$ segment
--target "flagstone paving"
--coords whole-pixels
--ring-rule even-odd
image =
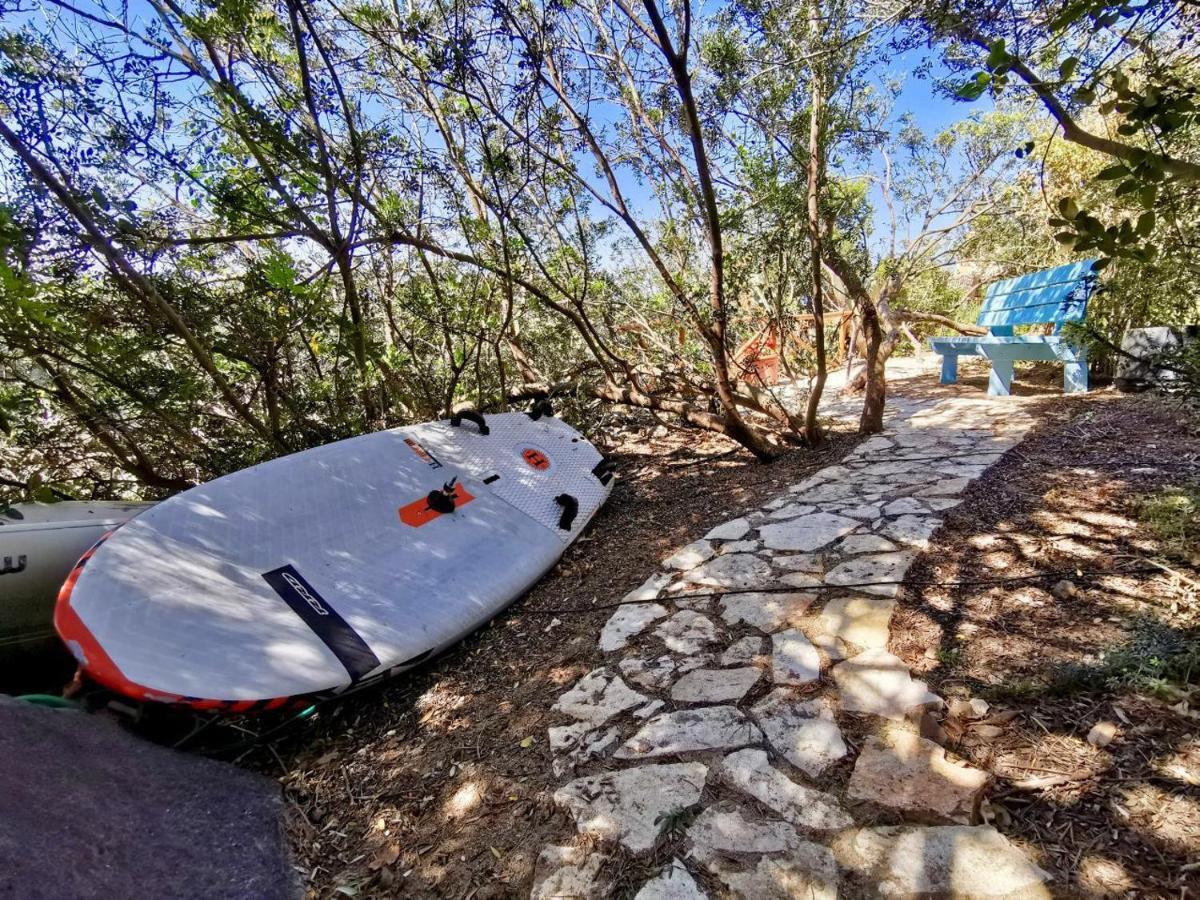
[[[544,848],[533,896],[608,897],[624,865],[610,848],[645,857],[647,877],[635,887],[637,898],[699,898],[719,884],[722,897],[834,897],[849,885],[888,896],[1047,896],[1046,875],[1000,833],[976,822],[988,775],[948,759],[943,748],[917,733],[923,712],[944,705],[887,647],[895,599],[908,568],[969,485],[1022,438],[1032,422],[1018,399],[937,393],[925,399],[894,399],[885,431],[754,512],[743,512],[676,551],[616,610],[598,637],[605,664],[569,687],[555,707],[563,721],[550,729],[556,772],[565,782],[554,796],[591,843]],[[843,772],[836,790],[820,783],[832,766]],[[843,728],[875,735],[846,742]]]

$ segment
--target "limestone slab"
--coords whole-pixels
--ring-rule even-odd
[[[810,504],[799,504],[791,503],[769,513],[768,518],[772,520],[783,520],[790,519],[809,514],[815,511],[816,507]]]
[[[1031,862],[1023,852],[990,826],[944,826],[917,828],[893,826],[863,829],[840,836],[833,844],[834,855],[843,867],[860,872],[871,880],[882,897],[1028,898],[1035,900],[1052,897],[1045,885],[1050,876]]]
[[[750,530],[750,524],[747,518],[740,517],[718,525],[711,530],[703,537],[708,541],[735,541],[744,537]]]
[[[637,603],[619,606],[603,628],[599,641],[599,649],[603,652],[610,652],[624,648],[628,642],[629,638],[640,633],[650,624],[668,614],[668,609],[657,603]]]
[[[841,706],[846,711],[871,713],[895,720],[903,720],[909,712],[921,707],[932,707],[941,705],[941,698],[929,691],[924,682],[913,679],[903,661],[884,650],[868,650],[835,666],[832,671],[832,676],[838,688]]]
[[[729,624],[744,623],[765,632],[770,633],[795,624],[816,599],[816,594],[808,592],[748,592],[724,595],[721,599],[722,618]]]
[[[909,497],[902,497],[888,503],[883,509],[883,514],[887,516],[897,516],[909,514],[916,515],[924,515],[928,513],[927,507],[920,501],[911,496]]]
[[[698,669],[686,674],[671,688],[671,699],[683,703],[717,703],[738,701],[751,689],[761,676],[760,670],[752,666],[732,669]]]
[[[722,553],[752,553],[758,551],[761,546],[758,540],[740,540],[728,542],[722,545],[721,550]]]
[[[907,818],[922,821],[971,823],[976,813],[989,779],[988,773],[972,767],[956,765],[947,759],[944,748],[918,735],[893,728],[885,738],[874,736],[868,739],[861,750],[848,786],[847,797],[866,801],[903,813]]]
[[[846,756],[847,747],[834,718],[833,703],[827,699],[802,701],[796,698],[786,689],[777,689],[752,708],[752,713],[772,748],[800,770],[812,777],[818,777],[829,765]]]
[[[671,754],[712,750],[735,749],[759,742],[763,736],[755,724],[733,706],[714,706],[663,713],[650,720],[614,754],[617,758],[626,759],[648,758]]]
[[[716,588],[739,589],[753,589],[773,586],[775,582],[771,567],[767,562],[755,555],[746,553],[732,553],[721,555],[703,564],[688,574],[687,579],[694,584]]]
[[[677,859],[672,859],[670,865],[660,874],[646,883],[634,897],[634,900],[707,900],[707,896],[701,889],[683,864]]]
[[[750,635],[733,642],[721,655],[719,661],[722,666],[733,666],[746,665],[754,662],[763,652],[763,638]]]
[[[841,541],[836,548],[837,552],[851,555],[895,551],[897,546],[885,538],[875,534],[852,534]]]
[[[711,542],[701,539],[686,545],[664,560],[663,565],[668,568],[684,571],[688,571],[692,569],[711,558],[716,554]]]
[[[610,882],[601,872],[608,857],[598,853],[590,853],[579,847],[567,846],[547,846],[540,852],[535,867],[533,887],[530,896],[532,900],[558,900],[568,897],[578,900],[601,900],[609,895]]]
[[[882,504],[876,503],[872,504],[855,504],[835,507],[836,512],[842,515],[858,519],[873,519],[879,516],[882,510]]]
[[[767,548],[786,551],[816,551],[859,527],[857,520],[827,512],[817,512],[788,521],[764,525],[759,530],[760,537]]]
[[[776,684],[789,685],[805,685],[820,678],[820,656],[817,649],[802,632],[796,629],[791,629],[774,634],[772,638],[772,678]]]
[[[850,827],[853,821],[832,795],[795,782],[770,765],[766,752],[759,749],[749,748],[728,754],[716,769],[716,775],[724,783],[754,798],[805,833],[819,833],[834,832]]]
[[[750,820],[741,810],[729,803],[724,808],[709,807],[702,811],[690,827],[687,834],[691,844],[690,856],[707,865],[719,864],[732,854],[784,854],[797,849],[801,840],[794,827],[783,821]]]
[[[623,676],[638,686],[654,690],[664,688],[673,680],[676,670],[676,662],[672,656],[665,654],[653,659],[631,657],[621,660],[618,666]]]
[[[813,641],[835,660],[843,657],[843,644],[850,644],[865,649],[885,649],[888,643],[890,631],[890,622],[895,606],[895,600],[866,594],[833,598],[826,603],[814,625]]]
[[[811,588],[820,587],[823,583],[820,574],[804,572],[792,572],[782,575],[779,579],[780,583],[787,586],[801,588]]]
[[[834,586],[852,586],[859,591],[892,598],[899,592],[900,585],[915,556],[911,551],[898,551],[887,553],[858,556],[841,563],[825,575],[825,583]]]
[[[699,762],[642,766],[575,779],[554,792],[554,802],[570,813],[579,832],[597,835],[603,839],[617,841],[635,853],[649,850],[658,838],[663,816],[698,802],[707,774],[707,767]]]
[[[816,843],[803,841],[785,856],[761,858],[752,871],[723,872],[718,875],[734,897],[749,900],[837,900],[840,872],[835,858],[830,850]]]
[[[645,702],[648,698],[628,687],[621,678],[606,669],[597,669],[584,676],[568,691],[561,696],[552,708],[576,719],[595,725],[600,725],[624,711]]]
[[[669,585],[673,577],[672,573],[656,573],[648,578],[642,585],[625,595],[622,599],[622,603],[630,603],[651,601],[657,599],[662,590]]]
[[[889,522],[881,529],[880,533],[885,536],[898,542],[924,549],[929,546],[929,539],[932,535],[941,525],[941,520],[935,517],[910,515],[903,515]]]
[[[716,640],[716,629],[714,623],[706,616],[694,610],[685,609],[676,613],[657,627],[655,633],[671,651],[683,654],[695,654]]]
[[[965,491],[970,483],[971,479],[963,477],[941,479],[933,484],[916,491],[916,496],[938,496],[957,495]]]
[[[803,553],[801,554],[779,555],[773,557],[772,564],[781,569],[811,573],[820,573],[824,571],[825,565],[821,555],[813,553]]]

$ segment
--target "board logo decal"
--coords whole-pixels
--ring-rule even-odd
[[[538,471],[546,471],[550,466],[550,461],[541,450],[531,447],[527,447],[522,451],[521,456],[528,465]]]
[[[419,458],[428,463],[430,467],[435,469],[442,468],[442,463],[431,453],[418,442],[411,438],[405,437],[404,442]]]
[[[261,576],[334,654],[353,680],[357,681],[380,665],[380,661],[362,638],[299,573],[294,566],[288,564],[265,573]]]

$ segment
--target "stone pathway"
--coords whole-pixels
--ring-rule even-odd
[[[583,677],[554,706],[563,723],[548,729],[556,775],[563,783],[554,796],[585,839],[543,849],[535,877],[533,898],[609,897],[623,856],[645,857],[662,840],[679,850],[635,892],[637,900],[717,896],[834,898],[844,883],[890,896],[1047,896],[1046,875],[1000,833],[976,821],[988,774],[948,759],[943,748],[920,735],[920,718],[944,703],[886,649],[898,582],[973,480],[1022,439],[1031,422],[1018,401],[945,392],[939,399],[891,400],[887,430],[759,509],[723,523],[673,554],[615,611],[598,638],[606,664]],[[827,769],[841,765],[841,779],[826,778]],[[842,730],[861,736],[849,743]]]

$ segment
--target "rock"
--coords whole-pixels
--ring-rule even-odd
[[[702,891],[684,865],[677,859],[672,859],[671,864],[664,871],[644,885],[634,897],[634,900],[707,900],[707,895]]]
[[[560,846],[547,846],[539,854],[535,868],[533,887],[530,896],[531,900],[559,900],[568,896],[574,900],[602,900],[609,895],[609,881],[601,876],[601,870],[608,857],[598,853],[589,853],[580,847]]]
[[[760,543],[756,540],[740,540],[726,543],[721,546],[721,553],[752,553],[757,552],[760,548]]]
[[[883,535],[901,543],[925,549],[929,546],[929,539],[932,535],[941,525],[940,519],[929,517],[910,515],[903,515],[885,525],[881,531]]]
[[[1073,599],[1079,592],[1077,586],[1070,580],[1063,579],[1056,582],[1051,589],[1051,593],[1057,598],[1061,600]]]
[[[981,698],[974,698],[969,701],[969,705],[974,715],[978,717],[986,716],[990,710],[990,706],[988,702]]]
[[[690,806],[698,801],[707,776],[707,767],[699,762],[642,766],[573,780],[555,792],[553,801],[570,813],[580,833],[594,834],[605,840],[618,841],[633,852],[642,852],[652,848],[659,836],[662,817]]]
[[[584,676],[567,692],[560,697],[552,709],[596,726],[602,724],[625,710],[644,703],[648,698],[630,688],[617,676],[602,667]]]
[[[760,670],[752,666],[734,669],[698,669],[684,675],[671,689],[671,699],[683,703],[719,703],[739,700],[751,689],[761,676]]]
[[[678,612],[657,627],[654,633],[661,639],[668,648],[677,653],[690,655],[698,653],[707,645],[716,641],[716,631],[714,623],[704,615],[695,611],[686,609]]]
[[[832,763],[846,755],[847,748],[834,718],[832,701],[828,699],[802,701],[797,699],[786,689],[777,689],[752,708],[752,713],[771,747],[793,765],[811,777],[817,777]]]
[[[621,660],[618,665],[623,675],[632,682],[642,687],[650,689],[663,689],[674,679],[676,664],[672,656],[665,654],[654,659],[648,659],[633,657]]]
[[[843,657],[839,644],[839,640],[866,649],[885,649],[889,640],[890,623],[896,600],[868,595],[856,595],[847,597],[838,597],[829,601],[822,610],[814,627],[814,642],[835,660]]]
[[[730,804],[727,808],[709,807],[702,812],[687,831],[692,845],[690,856],[707,865],[719,864],[731,854],[784,854],[797,849],[801,841],[794,827],[784,822],[774,821],[749,821],[740,810]]]
[[[604,730],[591,728],[588,722],[578,722],[565,726],[555,726],[548,729],[549,743],[551,750],[556,753],[567,754],[573,761],[581,761],[601,755],[619,739],[619,732],[614,726]]]
[[[610,652],[624,648],[627,644],[630,637],[640,633],[650,624],[668,614],[668,609],[657,603],[640,603],[619,606],[602,629],[599,641],[599,649],[603,652]]]
[[[747,518],[740,517],[718,525],[712,529],[704,536],[705,540],[716,541],[735,541],[744,537],[750,531],[750,524]]]
[[[882,510],[882,505],[878,503],[873,504],[868,504],[840,505],[834,508],[838,514],[861,520],[870,520],[878,518],[881,514]]]
[[[1050,876],[1036,866],[1016,847],[991,826],[941,826],[926,828],[890,827],[862,829],[839,836],[833,846],[834,855],[843,867],[860,873],[874,883],[881,896],[899,898],[933,897],[1042,899],[1052,896],[1044,885]]]
[[[844,538],[836,548],[838,552],[846,554],[878,553],[897,550],[896,545],[881,536],[873,534],[855,534]]]
[[[796,624],[816,598],[816,594],[807,592],[779,593],[748,592],[724,595],[720,601],[724,621],[732,625],[741,622],[768,633]]]
[[[1097,748],[1102,748],[1107,746],[1113,740],[1117,733],[1117,725],[1110,721],[1102,721],[1095,724],[1089,731],[1086,737],[1087,743]]]
[[[820,573],[824,571],[824,563],[821,555],[812,553],[805,553],[773,557],[772,561],[773,565],[786,570],[814,573]]]
[[[786,856],[760,859],[755,869],[748,872],[724,872],[718,875],[730,890],[733,897],[749,900],[837,900],[840,872],[831,850],[811,842],[801,841],[799,845]]]
[[[837,685],[842,708],[847,711],[871,713],[895,720],[903,720],[909,712],[919,707],[937,706],[942,702],[922,681],[914,680],[902,660],[884,650],[868,650],[832,668],[832,676]]]
[[[803,588],[813,588],[822,586],[822,580],[819,575],[802,572],[791,572],[780,577],[779,582],[790,587]]]
[[[744,749],[726,756],[716,770],[717,777],[725,784],[749,795],[804,832],[827,833],[851,827],[853,821],[832,795],[798,784],[770,765],[766,752],[759,749]]]
[[[887,516],[897,516],[909,514],[918,515],[926,515],[928,511],[927,507],[921,502],[912,497],[902,497],[886,505],[883,510],[883,514]]]
[[[658,713],[665,705],[664,701],[656,699],[634,710],[632,714],[635,717],[641,719],[647,719]]]
[[[764,525],[759,530],[760,536],[766,548],[788,551],[813,551],[821,548],[859,527],[859,521],[827,512],[818,512],[785,522]]]
[[[665,567],[683,571],[687,571],[692,569],[711,558],[715,555],[715,550],[707,540],[699,540],[682,547],[662,562]]]
[[[942,747],[915,734],[892,728],[885,739],[873,736],[866,741],[856,762],[847,791],[847,798],[867,801],[900,812],[910,819],[970,823],[975,816],[989,779],[988,774],[978,769],[957,765],[947,760]]]
[[[934,484],[916,491],[916,496],[933,496],[956,495],[961,494],[968,486],[971,479],[964,477],[941,479]]]
[[[805,685],[820,678],[820,657],[817,649],[802,632],[796,629],[791,629],[774,634],[772,638],[772,676],[775,684],[794,685]]]
[[[796,504],[792,503],[784,506],[768,514],[768,518],[772,520],[781,520],[790,519],[809,514],[816,510],[816,506],[805,504]]]
[[[690,582],[700,585],[737,590],[744,589],[751,590],[774,586],[775,579],[769,564],[755,555],[742,553],[732,553],[721,555],[705,563],[689,573],[687,577]]]
[[[966,720],[981,718],[987,715],[990,708],[988,703],[980,697],[969,700],[956,699],[949,702],[948,709],[950,715],[956,718]]]
[[[756,636],[746,636],[731,644],[722,654],[719,661],[722,666],[735,666],[753,663],[763,652],[763,639]]]
[[[925,503],[928,508],[935,512],[944,511],[955,507],[959,505],[963,502],[961,498],[937,497],[926,498]]]
[[[650,601],[657,599],[662,590],[668,586],[674,576],[670,573],[656,573],[649,578],[639,587],[625,595],[622,599],[622,603],[630,603]]]
[[[160,746],[130,733],[107,716],[43,707],[0,695],[0,896],[14,900],[73,898],[253,898],[257,900],[297,900],[306,893],[289,852],[287,834],[294,824],[295,807],[284,801],[278,781],[219,760]],[[0,591],[7,609],[11,596],[7,584]]]
[[[625,759],[648,758],[671,754],[710,750],[733,749],[760,742],[762,733],[743,713],[731,706],[714,706],[663,713],[650,720],[614,754],[616,758]]]
[[[854,586],[855,590],[881,596],[894,597],[899,591],[900,584],[915,555],[909,551],[894,552],[861,556],[843,562],[825,575],[825,583],[836,586]]]

